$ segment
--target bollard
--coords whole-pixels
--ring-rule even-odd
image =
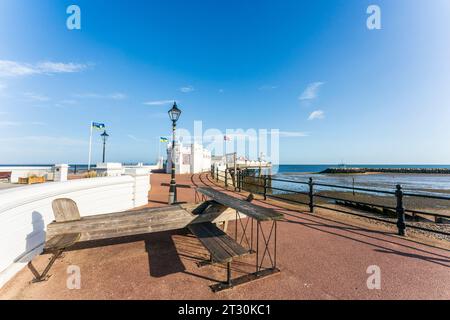
[[[216,180],[218,183],[219,179],[219,170],[217,166],[216,168]]]
[[[397,202],[396,211],[397,215],[397,219],[398,235],[402,236],[406,235],[405,231],[406,227],[405,220],[405,210],[403,204],[403,194],[402,187],[399,183],[396,187],[396,190],[395,194]]]
[[[313,179],[311,178],[309,178],[309,183],[308,181],[309,189],[309,201],[310,213],[314,213],[314,200]]]

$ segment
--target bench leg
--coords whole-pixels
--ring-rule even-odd
[[[221,282],[210,286],[211,290],[215,293],[229,289],[252,282],[258,280],[266,278],[270,276],[279,274],[280,270],[277,268],[272,268],[261,270],[257,272],[251,273],[237,278],[231,279],[231,264],[230,261],[227,265],[227,278],[226,282]]]
[[[35,278],[31,282],[34,283],[45,281],[50,277],[47,275],[57,258],[60,257],[64,250],[65,249],[60,249],[52,255],[51,259],[42,273],[43,274],[39,274],[32,264],[31,261],[27,264],[33,274]]]
[[[231,262],[228,262],[227,265],[227,284],[228,286],[232,286],[231,275]]]

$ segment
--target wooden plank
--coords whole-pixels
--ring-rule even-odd
[[[204,187],[199,187],[197,191],[219,203],[230,208],[237,210],[242,213],[259,221],[276,220],[281,220],[284,216],[272,209],[259,206],[254,204],[234,197],[224,193],[216,190],[212,188]]]
[[[82,233],[81,241],[104,238],[128,235],[134,230],[138,234],[153,232],[181,229],[187,226],[195,217],[183,209],[177,207],[170,209],[173,211],[162,211],[156,210],[156,212],[149,211],[140,215],[136,215],[131,212],[129,216],[123,215],[116,216],[115,214],[104,215],[102,219],[82,219],[78,221],[59,223],[54,222],[48,225],[47,230],[47,239],[59,234],[74,232]]]
[[[215,262],[227,262],[231,261],[235,257],[241,256],[249,253],[247,250],[237,243],[230,237],[221,230],[211,223],[207,222],[208,223],[196,224],[190,225],[188,228],[201,242],[205,247],[211,254]]]
[[[193,205],[185,205],[183,206],[171,206],[160,208],[147,208],[140,210],[106,214],[94,216],[84,217],[77,221],[57,222],[50,223],[47,227],[46,236],[48,240],[55,236],[68,233],[81,233],[80,241],[98,240],[133,235],[182,229],[191,224],[208,222],[217,223],[236,219],[236,211],[225,207],[221,205],[209,207],[206,213],[199,215],[195,215],[190,212],[197,206]],[[244,214],[239,214],[241,218],[245,218]]]
[[[70,233],[68,234],[64,234],[55,236],[51,238],[47,241],[46,242],[44,246],[44,251],[48,251],[64,249],[69,247],[79,241],[81,234],[79,233]]]
[[[232,255],[221,247],[219,243],[211,236],[207,229],[203,228],[201,223],[200,224],[192,225],[188,227],[193,234],[198,238],[205,248],[209,251],[214,262],[230,262],[232,259]]]

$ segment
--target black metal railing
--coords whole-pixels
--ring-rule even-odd
[[[316,182],[311,178],[306,181],[300,181],[276,178],[268,175],[255,176],[249,175],[247,171],[238,169],[235,173],[233,169],[226,169],[221,171],[216,168],[211,170],[212,175],[216,181],[223,181],[227,189],[230,185],[229,177],[232,177],[232,185],[236,191],[247,191],[257,194],[262,195],[264,199],[270,198],[307,206],[310,213],[314,213],[314,208],[320,208],[370,219],[396,225],[398,230],[398,234],[402,236],[406,234],[406,228],[409,228],[432,232],[449,236],[450,233],[444,231],[426,228],[416,225],[407,224],[405,214],[409,212],[414,220],[418,215],[428,216],[434,218],[435,222],[440,222],[444,219],[450,219],[450,215],[447,215],[405,207],[404,201],[405,197],[415,197],[446,201],[450,204],[450,197],[431,195],[409,192],[405,192],[400,184],[396,185],[394,190],[375,189],[369,188],[321,183]],[[318,192],[316,187],[329,188],[337,190],[357,191],[369,194],[380,194],[393,197],[395,205],[380,204],[367,202],[353,199],[351,200]],[[315,199],[321,199],[351,203],[358,206],[375,207],[381,208],[390,212],[396,216],[395,221],[383,219],[372,215],[367,215],[352,211],[343,210],[341,206],[331,207],[318,203]],[[278,182],[304,185],[308,191],[296,190],[283,187],[273,186],[273,182]],[[305,199],[291,198],[282,197],[288,195],[303,195]],[[277,193],[273,193],[273,191],[282,192],[281,194]]]

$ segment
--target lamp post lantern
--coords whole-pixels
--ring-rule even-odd
[[[105,152],[106,140],[107,140],[109,136],[106,132],[106,129],[101,135],[103,142],[103,151],[102,162],[105,163]]]
[[[175,177],[175,151],[176,129],[176,123],[179,118],[181,114],[181,110],[177,106],[175,101],[173,107],[168,111],[169,117],[172,122],[172,126],[173,136],[172,140],[171,161],[171,178],[169,192],[169,198],[168,202],[170,206],[171,205],[177,202],[176,182]]]

